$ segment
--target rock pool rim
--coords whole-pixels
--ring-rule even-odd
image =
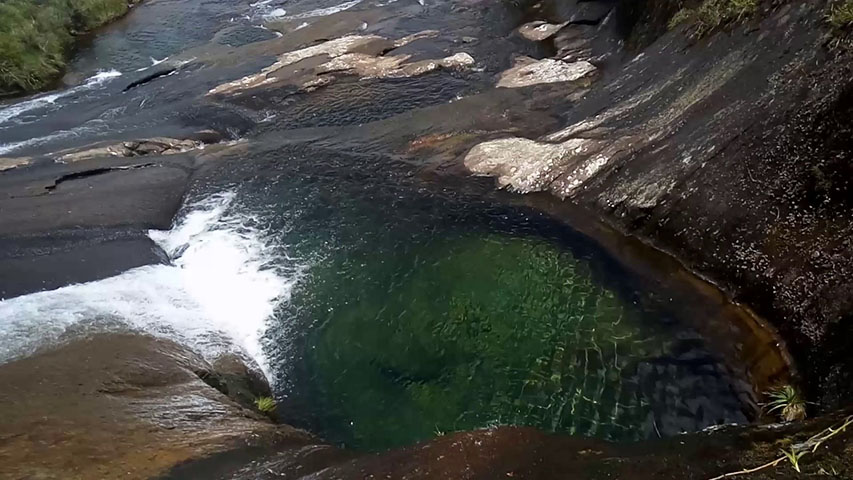
[[[731,367],[745,366],[749,380],[759,399],[772,387],[784,384],[801,384],[798,368],[786,342],[772,322],[761,316],[749,305],[739,302],[721,286],[692,269],[677,257],[636,235],[629,234],[587,208],[568,201],[562,201],[546,193],[513,194],[504,190],[494,189],[487,194],[506,204],[525,206],[542,213],[557,222],[566,225],[588,239],[627,271],[646,281],[663,283],[657,287],[685,298],[693,296],[699,301],[718,306],[721,323],[730,323],[744,333],[743,339],[756,339],[755,343],[746,344],[744,349],[718,349],[724,360],[732,361],[731,354],[736,361],[729,363]],[[679,318],[695,329],[716,348],[727,345],[732,338],[723,332],[708,328],[698,321],[690,321],[691,315],[683,315],[684,309],[679,309]],[[762,412],[757,412],[755,421],[760,421]]]

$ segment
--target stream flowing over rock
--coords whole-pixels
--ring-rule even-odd
[[[121,20],[86,39],[69,63],[64,89],[0,103],[0,479],[613,479],[687,479],[754,478],[853,478],[853,32],[826,21],[839,1],[757,1],[754,10],[702,25],[700,1],[552,0],[501,3],[478,0],[311,0],[243,2],[143,1]],[[809,419],[783,424],[767,409],[768,392],[785,384],[802,393]]]

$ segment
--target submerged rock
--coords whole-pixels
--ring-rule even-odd
[[[547,83],[570,82],[582,79],[596,71],[596,67],[587,61],[582,61],[571,63],[546,58],[538,61],[528,57],[519,57],[512,68],[503,72],[500,76],[497,86],[505,88],[515,88]]]

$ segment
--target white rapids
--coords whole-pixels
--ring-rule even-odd
[[[86,90],[94,88],[122,75],[121,73],[115,70],[102,71],[89,78],[83,83],[77,86],[58,92],[50,94],[38,96],[29,100],[14,104],[8,107],[0,109],[0,125],[10,121],[29,111],[47,107],[54,105],[58,99]]]
[[[231,352],[247,356],[256,362],[267,377],[272,379],[261,343],[267,324],[279,303],[288,299],[297,274],[286,275],[271,266],[273,255],[254,219],[232,212],[234,194],[229,192],[212,196],[190,206],[189,213],[169,231],[150,231],[149,236],[169,254],[172,264],[139,267],[110,278],[0,301],[0,363],[31,354],[39,348],[92,332],[117,331],[135,331],[172,339],[188,346],[211,360],[224,353]]]

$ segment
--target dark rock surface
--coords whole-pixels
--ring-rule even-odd
[[[678,31],[666,33],[642,51],[628,51],[625,63],[605,70],[603,77],[567,115],[566,128],[532,142],[521,138],[501,144],[550,152],[547,163],[541,155],[503,155],[495,143],[477,146],[464,161],[476,173],[498,176],[502,184],[521,193],[544,191],[598,213],[626,234],[634,235],[681,260],[686,266],[718,284],[735,299],[752,306],[780,330],[803,369],[801,378],[811,398],[833,407],[848,401],[853,391],[853,344],[853,243],[853,211],[850,199],[853,111],[850,50],[831,49],[825,21],[826,2],[782,2],[742,25],[734,26],[698,40]],[[647,22],[666,20],[657,2],[646,2],[650,10],[633,13]],[[661,29],[640,23],[633,28],[648,40]]]
[[[53,232],[49,235],[32,237],[0,238],[0,300],[38,291],[51,290],[70,284],[87,282],[116,275],[128,269],[144,265],[163,263],[168,260],[160,248],[141,231],[118,229],[103,230],[95,229],[86,231],[75,231]]]
[[[164,254],[146,235],[147,229],[168,229],[181,203],[195,160],[185,155],[156,156],[148,155],[144,159],[102,156],[69,163],[46,162],[27,168],[17,168],[0,174],[0,281],[0,298],[8,298],[36,291],[54,289],[68,284],[91,281],[111,276],[133,267],[167,261]]]

